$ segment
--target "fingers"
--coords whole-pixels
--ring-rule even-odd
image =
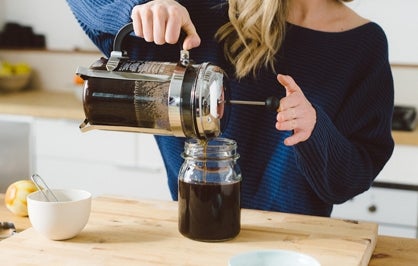
[[[310,133],[306,132],[298,132],[300,133],[295,133],[289,137],[284,140],[284,144],[287,146],[292,146],[304,141],[305,141],[310,137]]]
[[[178,42],[181,30],[182,30],[187,34],[183,44],[183,48],[188,50],[196,47],[200,45],[200,38],[196,31],[196,29],[190,18],[188,11],[176,1],[170,0],[160,0],[158,1],[151,1],[145,4],[135,6],[132,11],[131,16],[133,23],[134,31],[137,36],[144,38],[145,41],[149,42],[153,42],[159,45],[166,44],[164,43],[174,44]]]
[[[279,74],[277,75],[277,79],[279,82],[286,90],[287,95],[292,93],[294,92],[301,91],[300,87],[298,86],[291,76]]]
[[[280,102],[280,107],[279,111],[284,110],[285,110],[294,106],[298,105],[298,101],[300,100],[299,95],[303,95],[303,93],[301,89],[296,83],[293,79],[292,77],[286,75],[278,74],[277,79],[282,86],[286,89],[286,97],[282,98]]]
[[[151,14],[152,18],[152,24],[147,26],[150,28],[148,43],[154,41],[157,45],[161,45],[167,42],[168,42],[166,38],[166,26],[169,19],[169,17],[166,10],[162,8],[158,8],[155,14]]]
[[[186,37],[183,43],[183,49],[185,50],[189,50],[191,49],[199,46],[201,41],[199,35],[198,35],[194,26],[190,19],[190,17],[188,21],[189,22],[184,23],[182,27],[186,34]]]
[[[154,40],[153,25],[152,20],[153,22],[153,14],[149,11],[151,10],[144,10],[140,16],[142,27],[143,36],[140,37],[142,37],[148,42],[153,42]]]
[[[279,111],[276,117],[276,120],[279,122],[284,122],[294,120],[298,118],[296,112],[296,108],[294,107],[290,108],[289,108],[282,111]]]
[[[133,19],[133,25],[135,35],[139,37],[144,38],[143,28],[142,21],[141,19],[135,16],[135,19]],[[131,17],[133,18],[133,16]]]
[[[310,137],[312,130],[310,130],[311,126],[305,123],[303,119],[292,119],[282,122],[276,122],[276,129],[280,130],[293,131],[293,134],[289,137],[284,140],[284,144],[288,146],[294,145],[300,142],[305,141]]]
[[[302,120],[302,117],[298,117],[296,114],[296,109],[294,106],[293,108],[286,109],[288,110],[278,112],[277,116],[276,117],[276,128],[279,130],[296,130],[300,128]]]
[[[317,120],[309,118],[313,115],[308,114],[307,116],[298,116],[296,113],[297,108],[291,108],[283,112],[279,112],[277,116],[276,129],[284,131],[293,131],[292,135],[284,140],[284,144],[289,146],[294,145],[300,142],[305,141],[309,138],[312,132],[314,126]]]
[[[293,79],[292,77],[279,74],[276,79],[286,88],[286,97],[283,97],[280,101],[280,106],[276,118],[276,129],[279,130],[293,131],[293,135],[285,139],[284,144],[287,145],[294,145],[300,142],[305,141],[311,136],[314,127],[316,123],[316,111],[307,99],[300,88]]]
[[[165,42],[170,44],[174,44],[178,41],[181,30],[181,19],[177,16],[168,16],[168,18],[165,27],[165,32],[160,33],[163,34],[164,34]]]

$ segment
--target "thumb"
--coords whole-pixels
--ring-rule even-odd
[[[186,36],[183,43],[183,49],[185,50],[189,50],[191,49],[199,46],[201,42],[201,40],[197,32],[195,27],[189,18],[187,22],[183,24],[182,28],[186,35]]]
[[[277,79],[282,86],[286,89],[286,94],[288,95],[295,92],[301,91],[300,87],[298,86],[292,77],[288,75],[278,74],[277,77]]]

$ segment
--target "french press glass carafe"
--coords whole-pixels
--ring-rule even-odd
[[[127,131],[203,139],[219,136],[226,124],[229,112],[225,105],[226,85],[223,69],[210,63],[193,64],[190,60],[188,51],[181,51],[179,62],[136,61],[129,58],[126,52],[122,52],[121,45],[123,38],[134,30],[131,22],[119,31],[115,39],[113,51],[109,59],[102,58],[87,68],[79,67],[76,73],[85,79],[83,93],[83,105],[86,118],[79,128],[84,132],[93,129]]]

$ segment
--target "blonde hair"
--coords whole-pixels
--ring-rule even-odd
[[[275,56],[280,48],[285,36],[286,26],[286,22],[288,14],[289,0],[229,0],[229,9],[228,13],[230,21],[218,29],[216,36],[219,42],[223,42],[224,52],[227,58],[235,67],[235,74],[237,78],[241,78],[251,73],[255,76],[257,72],[262,66],[270,68],[274,70],[275,60]],[[353,0],[342,0],[341,1],[348,2]]]
[[[223,41],[224,52],[228,60],[235,66],[236,72],[236,77],[241,78],[250,73],[256,74],[257,70],[262,66],[270,67],[274,69],[274,56],[278,51],[284,38],[286,20],[287,16],[288,0],[265,0],[261,1],[255,0],[229,0],[229,17],[230,21],[221,27],[218,31],[216,35],[219,41]]]

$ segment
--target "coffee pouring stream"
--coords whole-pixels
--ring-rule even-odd
[[[102,58],[92,64],[89,68],[81,67],[77,68],[77,74],[84,79],[84,84],[82,97],[84,110],[86,117],[84,121],[80,126],[80,130],[84,132],[94,129],[147,133],[151,134],[202,139],[208,139],[219,136],[226,126],[230,111],[230,106],[234,104],[257,105],[263,105],[272,110],[277,110],[279,101],[276,97],[270,97],[264,102],[229,100],[226,78],[221,68],[208,62],[196,64],[190,60],[188,51],[181,51],[179,62],[142,61],[130,59],[125,51],[121,48],[123,39],[133,31],[133,24],[129,23],[119,30],[115,38],[110,59]]]

